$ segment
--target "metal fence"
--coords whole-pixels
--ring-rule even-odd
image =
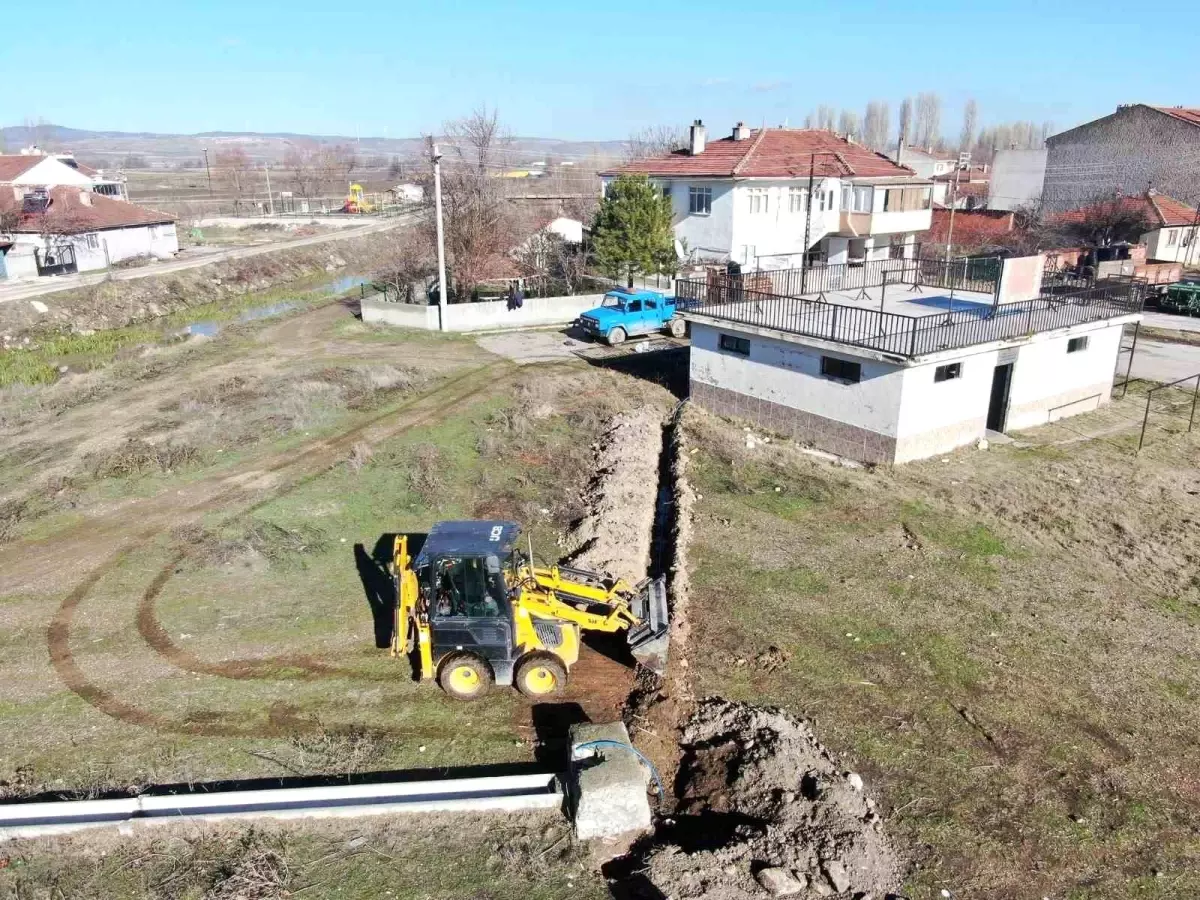
[[[995,294],[999,283],[1002,261],[995,257],[983,258],[958,258],[949,260],[928,258],[891,258],[839,264],[815,265],[807,267],[751,271],[735,275],[712,275],[714,279],[724,279],[724,285],[729,291],[745,288],[766,293],[796,297],[816,294],[823,299],[826,294],[837,292],[860,291],[884,286],[885,278],[888,285],[906,284],[915,288],[923,285],[941,289]]]
[[[1143,301],[1143,286],[1133,283],[1104,284],[1082,292],[1000,305],[968,304],[939,313],[917,316],[771,293],[698,280],[678,280],[675,295],[690,307],[689,311],[719,320],[737,322],[912,358],[934,352],[1025,336],[1030,334],[1140,312]]]
[[[1145,442],[1147,428],[1152,412],[1181,421],[1186,419],[1187,423],[1186,430],[1189,434],[1193,429],[1196,419],[1198,401],[1200,401],[1200,373],[1170,383],[1162,384],[1148,390],[1146,396],[1146,402],[1137,449],[1140,453]]]

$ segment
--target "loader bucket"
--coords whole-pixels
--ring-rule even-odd
[[[629,607],[639,623],[630,628],[627,634],[628,645],[636,661],[661,676],[665,673],[669,640],[669,625],[666,582],[664,577],[647,580],[639,584]]]

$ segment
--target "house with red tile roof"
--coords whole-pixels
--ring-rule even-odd
[[[0,183],[0,229],[4,239],[0,244],[0,280],[63,274],[100,269],[133,258],[169,258],[179,251],[174,216],[93,192],[88,185],[60,185],[46,188]]]
[[[727,136],[709,141],[705,125],[698,120],[690,128],[688,145],[684,150],[631,162],[601,174],[606,184],[621,174],[646,174],[672,202],[679,255],[687,261],[735,261],[745,268],[775,269],[798,266],[807,251],[811,260],[834,264],[911,255],[919,236],[930,227],[932,181],[863,146],[823,130],[775,128],[752,129],[739,122]]]
[[[1082,223],[1099,216],[1110,215],[1114,202],[1121,210],[1140,215],[1145,222],[1148,230],[1141,235],[1139,243],[1146,245],[1146,258],[1151,261],[1180,262],[1186,265],[1200,265],[1200,212],[1192,206],[1154,190],[1149,190],[1138,195],[1124,196],[1052,215],[1049,220],[1056,224]]]
[[[1047,211],[1058,212],[1080,208],[1118,191],[1129,196],[1152,189],[1194,205],[1200,201],[1200,107],[1169,107],[1137,103],[1118,106],[1114,113],[1047,138],[1048,153],[1042,200]]]
[[[9,184],[32,187],[54,187],[59,185],[90,187],[93,192],[125,201],[128,197],[123,176],[94,169],[80,163],[69,153],[46,153],[35,146],[23,150],[18,154],[0,154],[0,185]]]

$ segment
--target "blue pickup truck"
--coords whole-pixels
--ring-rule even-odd
[[[677,314],[685,306],[677,300],[654,291],[617,288],[606,293],[600,306],[584,312],[578,319],[578,325],[587,337],[604,340],[610,345],[616,346],[631,337],[664,331],[675,337],[683,337],[686,333],[686,322]]]

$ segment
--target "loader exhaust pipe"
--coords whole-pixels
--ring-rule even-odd
[[[661,677],[666,671],[670,635],[666,582],[665,576],[645,580],[638,585],[630,602],[630,609],[638,623],[630,627],[627,633],[628,646],[635,660]]]

